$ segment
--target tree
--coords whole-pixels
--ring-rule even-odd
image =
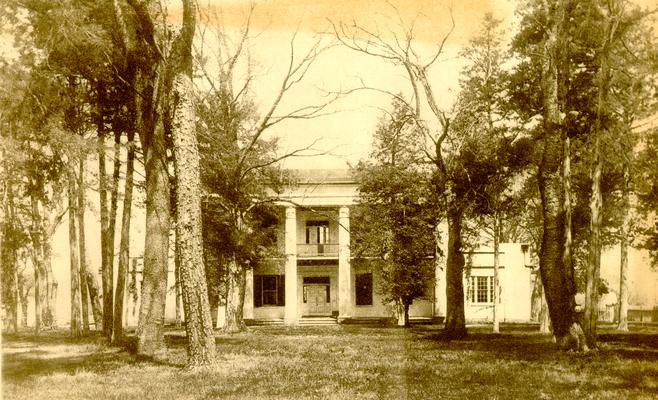
[[[652,20],[644,12],[637,9],[629,9],[622,23],[626,26],[612,50],[611,59],[613,66],[611,73],[610,94],[608,106],[615,121],[612,127],[616,132],[615,141],[611,147],[620,160],[621,168],[617,173],[620,177],[617,184],[619,195],[613,198],[621,214],[617,238],[620,246],[620,277],[617,313],[618,329],[624,331],[628,330],[627,318],[628,302],[628,250],[640,232],[638,215],[649,216],[644,212],[656,207],[637,207],[636,187],[646,194],[646,182],[652,182],[651,177],[646,175],[647,167],[649,172],[654,166],[645,164],[650,158],[645,158],[651,147],[650,131],[645,137],[641,121],[655,113],[658,104],[652,95],[656,90],[658,70],[655,60],[657,48],[655,35],[652,30]],[[652,203],[642,201],[643,205]],[[638,152],[638,148],[644,149]]]
[[[214,356],[214,343],[200,246],[201,224],[198,195],[198,165],[194,164],[196,147],[192,132],[194,119],[191,96],[191,48],[196,19],[195,8],[190,1],[183,0],[183,24],[174,36],[168,36],[166,17],[156,1],[131,1],[126,6],[117,1],[112,4],[119,35],[119,43],[134,74],[126,76],[134,94],[136,121],[135,129],[139,134],[145,156],[146,188],[146,231],[142,296],[139,322],[137,352],[143,356],[158,357],[166,350],[163,334],[164,305],[166,292],[169,221],[171,212],[167,151],[167,136],[172,137],[176,172],[177,206],[189,211],[190,215],[177,214],[177,240],[181,241],[181,275],[188,341],[188,365],[200,365],[210,363]],[[191,161],[189,168],[182,166]],[[181,197],[191,195],[189,199]]]
[[[191,1],[183,1],[183,27],[172,45],[171,59],[169,61],[172,65],[172,101],[169,105],[169,114],[165,120],[165,130],[170,131],[173,141],[173,148],[176,183],[176,239],[180,267],[179,271],[186,322],[185,326],[188,339],[188,365],[206,365],[214,362],[215,340],[209,306],[203,258],[199,156],[195,128],[196,118],[193,96],[192,71],[192,44],[196,22],[196,8]]]
[[[471,186],[472,210],[470,214],[475,217],[484,219],[482,228],[490,228],[490,235],[493,242],[494,261],[493,290],[493,332],[499,332],[499,307],[500,300],[499,271],[499,244],[503,235],[501,224],[518,210],[519,205],[512,190],[512,184],[526,178],[521,175],[522,170],[528,163],[532,154],[532,146],[526,135],[521,136],[521,130],[511,125],[523,126],[523,122],[507,107],[506,90],[507,78],[502,66],[505,58],[501,45],[500,21],[495,19],[492,14],[486,14],[480,32],[471,41],[464,54],[469,63],[463,72],[462,89],[459,96],[455,117],[452,123],[454,130],[464,132],[463,136],[470,138],[462,148],[460,159],[460,163],[468,172],[470,182],[464,183]]]
[[[207,196],[205,202],[204,226],[212,223],[215,227],[205,227],[206,237],[217,241],[218,245],[206,245],[206,258],[218,262],[215,267],[209,266],[209,276],[222,276],[221,282],[225,284],[225,290],[213,290],[212,302],[216,304],[222,291],[226,302],[224,330],[230,332],[244,331],[243,310],[247,269],[253,267],[267,255],[276,221],[274,210],[267,207],[272,201],[265,192],[269,189],[277,193],[286,177],[277,164],[289,157],[308,154],[315,143],[283,154],[279,154],[276,139],[267,138],[268,132],[285,121],[313,119],[329,113],[328,106],[343,96],[343,92],[333,93],[318,103],[307,102],[295,108],[286,107],[285,103],[321,54],[327,49],[319,39],[305,52],[299,55],[294,33],[290,41],[290,55],[285,70],[273,99],[260,115],[249,95],[256,77],[248,52],[252,6],[245,25],[233,46],[227,33],[220,28],[216,33],[216,49],[211,46],[202,46],[197,50],[198,69],[203,81],[197,106],[200,123],[197,127],[201,151],[202,179]],[[207,25],[217,24],[219,19],[209,14]],[[242,67],[247,77],[238,77]],[[208,286],[217,286],[218,278]]]
[[[528,114],[540,113],[542,120],[542,155],[538,167],[538,180],[542,206],[543,228],[539,257],[541,277],[545,292],[554,334],[559,344],[564,348],[585,348],[584,335],[575,315],[575,284],[571,248],[571,229],[570,142],[562,115],[569,116],[564,94],[568,92],[569,60],[569,30],[575,22],[574,16],[579,9],[574,2],[559,0],[546,2],[529,1],[522,11],[522,26],[514,41],[514,49],[526,60],[515,69],[518,76],[533,76],[529,82],[518,85],[523,95],[515,98],[524,102],[519,108],[527,110]]]
[[[163,59],[162,46],[167,44],[162,38],[161,19],[165,17],[155,1],[129,1],[127,5],[116,0],[113,4],[119,46],[126,55],[127,63],[133,66],[134,74],[123,77],[133,92],[135,107],[135,129],[139,136],[144,154],[146,201],[146,222],[143,279],[137,336],[137,354],[149,357],[161,357],[166,351],[163,331],[164,309],[166,290],[170,221],[170,191],[164,127],[161,119],[164,107],[164,96],[156,95],[160,89],[157,85],[164,72],[162,70]]]
[[[429,198],[433,196],[422,182],[427,180],[422,161],[417,127],[404,102],[394,101],[392,112],[381,119],[373,139],[373,149],[369,160],[360,162],[356,168],[356,179],[358,183],[360,196],[354,215],[353,239],[355,254],[378,257],[378,262],[373,262],[381,271],[381,287],[383,304],[396,303],[398,311],[398,324],[409,327],[409,307],[415,299],[424,296],[434,277],[435,236],[437,219]]]
[[[122,340],[123,334],[123,321],[124,301],[126,285],[128,281],[128,272],[130,256],[130,234],[132,202],[132,198],[134,183],[133,179],[134,171],[135,148],[134,135],[134,131],[129,129],[128,133],[127,154],[127,158],[125,178],[121,231],[119,259],[117,275],[117,282],[114,299],[114,326],[112,332],[112,341],[117,344]]]
[[[444,334],[449,338],[460,338],[466,334],[464,303],[463,272],[465,260],[462,250],[462,225],[465,212],[465,203],[461,201],[468,190],[468,187],[459,187],[452,174],[455,170],[450,169],[452,156],[458,154],[460,141],[452,136],[450,113],[438,105],[434,87],[429,78],[429,72],[443,53],[444,47],[455,26],[451,11],[447,32],[441,36],[432,54],[424,58],[415,50],[414,24],[405,24],[397,8],[391,5],[397,16],[402,33],[387,32],[393,38],[387,41],[383,34],[356,23],[332,25],[334,36],[345,46],[357,52],[389,62],[403,69],[409,80],[412,101],[407,101],[387,90],[363,87],[386,94],[405,102],[419,129],[424,135],[424,142],[430,144],[422,150],[433,167],[431,179],[434,193],[443,199],[438,216],[445,214],[448,224],[448,247],[446,265],[446,287],[447,309]],[[430,119],[424,117],[424,109],[430,109]]]

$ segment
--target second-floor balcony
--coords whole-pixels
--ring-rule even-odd
[[[312,244],[297,244],[297,258],[337,258],[339,245],[336,243],[314,243]]]

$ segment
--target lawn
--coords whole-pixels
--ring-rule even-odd
[[[488,334],[489,328],[471,328],[465,340],[447,342],[436,339],[439,327],[421,326],[408,330],[393,328],[350,326],[290,328],[281,327],[257,327],[244,334],[217,336],[218,365],[212,369],[193,371],[181,369],[185,356],[185,339],[179,331],[168,335],[169,352],[167,361],[159,363],[138,361],[128,351],[102,346],[97,338],[86,338],[79,342],[66,337],[66,332],[52,332],[36,339],[29,335],[4,335],[2,347],[2,398],[7,399],[283,399],[313,398],[320,399],[485,399],[658,399],[658,328],[635,327],[630,334],[601,330],[601,350],[585,354],[563,353],[554,350],[550,337],[520,326],[506,326],[502,334]]]

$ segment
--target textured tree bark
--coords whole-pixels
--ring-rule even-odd
[[[121,342],[123,337],[123,315],[124,307],[125,289],[128,278],[130,239],[130,233],[132,202],[134,163],[135,150],[134,147],[134,133],[129,131],[128,135],[127,152],[126,173],[125,178],[120,245],[119,259],[117,275],[117,283],[114,301],[114,325],[112,335],[112,342],[116,344]]]
[[[69,237],[70,259],[70,273],[71,285],[70,289],[71,311],[70,327],[71,331],[71,336],[76,337],[82,336],[82,320],[80,296],[79,252],[77,217],[78,212],[77,201],[78,194],[76,190],[76,175],[71,165],[71,170],[69,174],[68,190],[69,218]]]
[[[117,33],[127,61],[127,68],[134,68],[135,108],[135,130],[139,135],[143,151],[146,180],[146,215],[144,263],[139,320],[137,331],[137,355],[152,358],[158,358],[166,353],[163,330],[164,320],[164,309],[166,294],[170,222],[170,194],[165,132],[162,123],[163,110],[162,106],[163,96],[156,96],[156,92],[166,89],[158,87],[161,81],[162,53],[159,47],[155,23],[161,16],[162,9],[156,1],[132,1],[128,3],[133,12],[125,18],[122,8],[117,1],[113,1],[113,9],[118,27]]]
[[[244,322],[243,315],[244,301],[246,278],[246,271],[238,262],[235,256],[232,256],[227,266],[226,287],[226,298],[225,319],[224,332],[234,333],[246,330],[246,326]]]
[[[448,338],[463,338],[466,334],[464,304],[463,273],[463,268],[465,264],[465,259],[461,249],[461,235],[463,211],[458,205],[450,203],[448,213],[448,252],[446,266],[446,296],[447,306],[445,328],[445,333]]]
[[[79,268],[81,305],[82,315],[82,330],[85,335],[89,333],[89,294],[87,282],[87,275],[88,263],[86,251],[85,216],[86,201],[84,177],[85,167],[85,161],[83,157],[79,160],[78,179],[77,183],[78,185],[77,195],[78,193],[77,221],[79,233],[79,252],[80,262]]]
[[[177,209],[176,238],[180,252],[180,274],[185,316],[185,324],[188,341],[188,365],[192,366],[213,364],[215,355],[215,340],[209,306],[203,257],[200,174],[199,167],[199,158],[195,127],[195,113],[193,99],[191,47],[195,21],[193,4],[189,1],[184,1],[184,26],[181,36],[183,42],[181,66],[185,67],[175,76],[173,84],[173,98],[177,100],[174,110],[172,125],[172,132],[174,147],[174,163],[176,175],[176,203]]]
[[[542,76],[544,148],[538,172],[538,178],[542,207],[543,223],[544,227],[540,252],[540,269],[554,334],[558,343],[563,348],[585,349],[586,346],[580,325],[576,320],[574,296],[575,292],[575,283],[573,279],[573,267],[570,262],[565,263],[567,256],[570,258],[569,246],[565,246],[565,208],[563,202],[565,198],[564,181],[561,173],[564,157],[568,157],[564,150],[565,136],[562,130],[558,98],[558,71],[560,44],[559,38],[562,26],[565,22],[565,12],[563,3],[558,0],[548,11],[549,24],[543,46]]]
[[[166,347],[164,341],[164,317],[167,283],[167,275],[169,244],[170,218],[170,198],[169,177],[167,169],[167,157],[164,130],[159,124],[154,130],[149,144],[143,147],[145,152],[146,192],[146,223],[143,278],[139,319],[137,332],[138,342],[137,353],[143,356],[157,358],[166,355]]]

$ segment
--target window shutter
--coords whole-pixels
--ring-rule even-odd
[[[261,307],[262,305],[262,276],[260,275],[254,275],[253,287],[254,293],[254,307]]]
[[[285,275],[279,275],[277,281],[278,286],[277,289],[277,306],[285,306]]]

